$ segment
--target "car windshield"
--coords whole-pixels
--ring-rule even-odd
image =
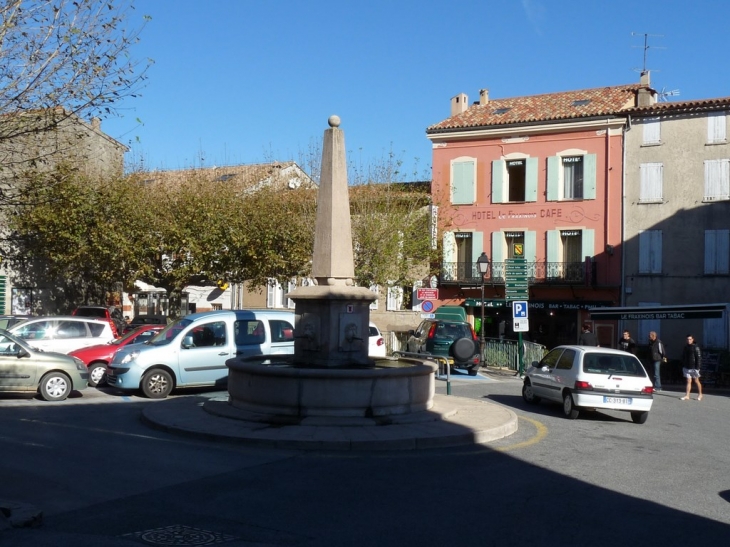
[[[468,325],[463,323],[447,322],[442,322],[437,324],[434,336],[437,339],[441,339],[454,340],[466,337],[471,338],[471,331]]]
[[[192,320],[185,318],[181,318],[167,326],[149,341],[149,344],[156,346],[166,345],[176,338],[179,333],[192,323]]]
[[[0,354],[10,355],[8,354],[17,355],[19,347],[28,348],[26,344],[20,339],[16,337],[4,330],[0,329]]]
[[[639,361],[634,356],[630,355],[605,354],[604,353],[588,353],[584,355],[583,364],[583,371],[586,373],[615,375],[645,377],[646,373]]]

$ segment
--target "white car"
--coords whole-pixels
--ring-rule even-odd
[[[633,421],[642,424],[646,421],[653,402],[653,386],[648,374],[636,356],[623,351],[606,348],[583,346],[559,346],[550,351],[539,363],[535,362],[526,370],[522,393],[524,400],[529,403],[537,403],[542,399],[561,403],[564,415],[571,419],[577,418],[581,410],[605,409],[629,412]]]
[[[378,328],[374,323],[370,322],[369,325],[369,348],[368,352],[370,357],[386,357],[386,347],[385,342]]]
[[[10,333],[22,339],[33,347],[46,351],[56,352],[65,354],[77,349],[88,346],[108,343],[115,339],[110,323],[106,320],[74,316],[51,316],[31,318],[8,329]]]

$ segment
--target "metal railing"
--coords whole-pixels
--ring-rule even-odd
[[[528,282],[532,284],[584,284],[588,281],[590,273],[587,269],[585,262],[526,262]],[[466,282],[480,284],[480,274],[476,262],[441,263],[440,282]],[[484,279],[485,283],[504,284],[505,280],[505,263],[501,262],[491,263]]]
[[[519,372],[519,346],[517,340],[496,339],[486,338],[483,360],[483,365],[488,366],[506,368]],[[526,369],[533,361],[540,361],[547,351],[545,346],[535,343],[527,341],[523,341],[523,362]]]

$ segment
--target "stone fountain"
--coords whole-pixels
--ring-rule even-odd
[[[387,420],[388,416],[420,413],[433,407],[435,363],[406,359],[369,359],[368,354],[369,326],[369,306],[377,297],[367,288],[354,286],[354,265],[344,132],[339,128],[340,118],[332,115],[328,120],[330,127],[323,133],[322,172],[318,197],[312,272],[315,285],[297,288],[286,296],[295,302],[295,351],[293,360],[255,362],[233,359],[228,362],[229,371],[228,388],[230,405],[250,413],[262,421],[289,422],[320,417],[351,419],[361,418]]]

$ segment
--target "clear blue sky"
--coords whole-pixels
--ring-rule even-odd
[[[135,17],[152,16],[132,52],[133,57],[154,59],[142,96],[119,104],[121,117],[103,120],[104,131],[132,148],[127,162],[155,170],[250,163],[274,160],[301,160],[312,147],[318,150],[331,113],[341,116],[350,161],[362,169],[383,164],[391,151],[403,163],[401,181],[430,178],[431,146],[425,135],[425,127],[449,117],[451,97],[463,91],[474,102],[481,88],[488,88],[492,99],[638,82],[643,62],[643,33],[650,33],[647,63],[655,89],[680,90],[670,101],[730,96],[730,80],[727,69],[730,35],[727,28],[730,5],[726,0],[461,0],[453,2],[416,0],[135,0]]]

